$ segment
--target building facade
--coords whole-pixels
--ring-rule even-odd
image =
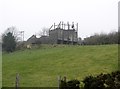
[[[78,40],[77,36],[77,32],[73,29],[65,30],[66,29],[57,28],[53,30],[50,30],[49,35],[49,37],[52,43],[59,44],[76,44]]]
[[[32,44],[36,43],[37,45],[37,43],[46,44],[77,44],[78,42],[78,34],[77,36],[78,32],[78,24],[77,24],[75,29],[74,24],[72,24],[70,25],[69,23],[65,24],[62,22],[61,24],[61,22],[57,25],[55,25],[55,24],[51,26],[51,27],[49,30],[49,36],[41,36],[40,38],[36,38],[36,36],[34,35],[30,37],[27,41],[29,42],[27,43],[32,43]],[[55,28],[52,29],[53,26]],[[67,30],[66,28],[67,26]]]

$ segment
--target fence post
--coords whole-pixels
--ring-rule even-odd
[[[19,85],[19,74],[17,72],[16,77],[15,85],[16,89],[18,89]]]
[[[58,89],[60,89],[61,80],[61,76],[58,76]]]
[[[66,76],[64,76],[63,81],[66,82]]]

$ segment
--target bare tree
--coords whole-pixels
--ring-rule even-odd
[[[2,34],[0,34],[0,43],[2,43]]]
[[[8,33],[11,32],[9,33],[13,33],[12,34],[15,38],[16,41],[19,41],[20,38],[18,37],[19,33],[19,32],[15,26],[14,26],[7,28],[7,30],[5,30],[5,31],[2,35],[2,37]]]
[[[45,27],[43,28],[42,29],[39,33],[40,36],[49,36],[49,29]]]

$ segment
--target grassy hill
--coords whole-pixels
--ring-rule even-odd
[[[101,72],[106,73],[117,70],[118,58],[118,45],[106,45],[86,46],[71,46],[59,45],[54,47],[52,46],[48,47],[41,46],[40,48],[36,49],[29,50],[19,51],[12,53],[6,54],[8,53],[3,53],[3,66],[2,64],[3,70],[3,86],[6,87],[14,87],[15,85],[15,79],[16,73],[19,73],[20,75],[20,86],[23,87],[46,87],[50,86],[51,87],[59,85],[57,79],[59,75],[63,76],[67,76],[67,79],[75,79],[81,80],[86,76],[91,75],[95,75],[101,73]]]

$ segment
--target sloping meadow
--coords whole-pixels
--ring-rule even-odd
[[[16,74],[19,73],[20,80],[19,86],[22,87],[57,87],[58,85],[58,76],[66,76],[67,78],[67,80],[75,79],[82,80],[87,76],[92,75],[96,75],[102,73],[109,73],[113,71],[117,70],[118,66],[118,45],[101,45],[87,46],[67,45],[56,45],[58,46],[50,47],[40,47],[36,49],[27,50],[27,49],[23,51],[23,50],[18,51],[11,53],[3,53],[3,55],[2,62],[3,60],[2,67],[3,71],[2,76],[2,83],[3,87],[15,87],[15,84]]]

